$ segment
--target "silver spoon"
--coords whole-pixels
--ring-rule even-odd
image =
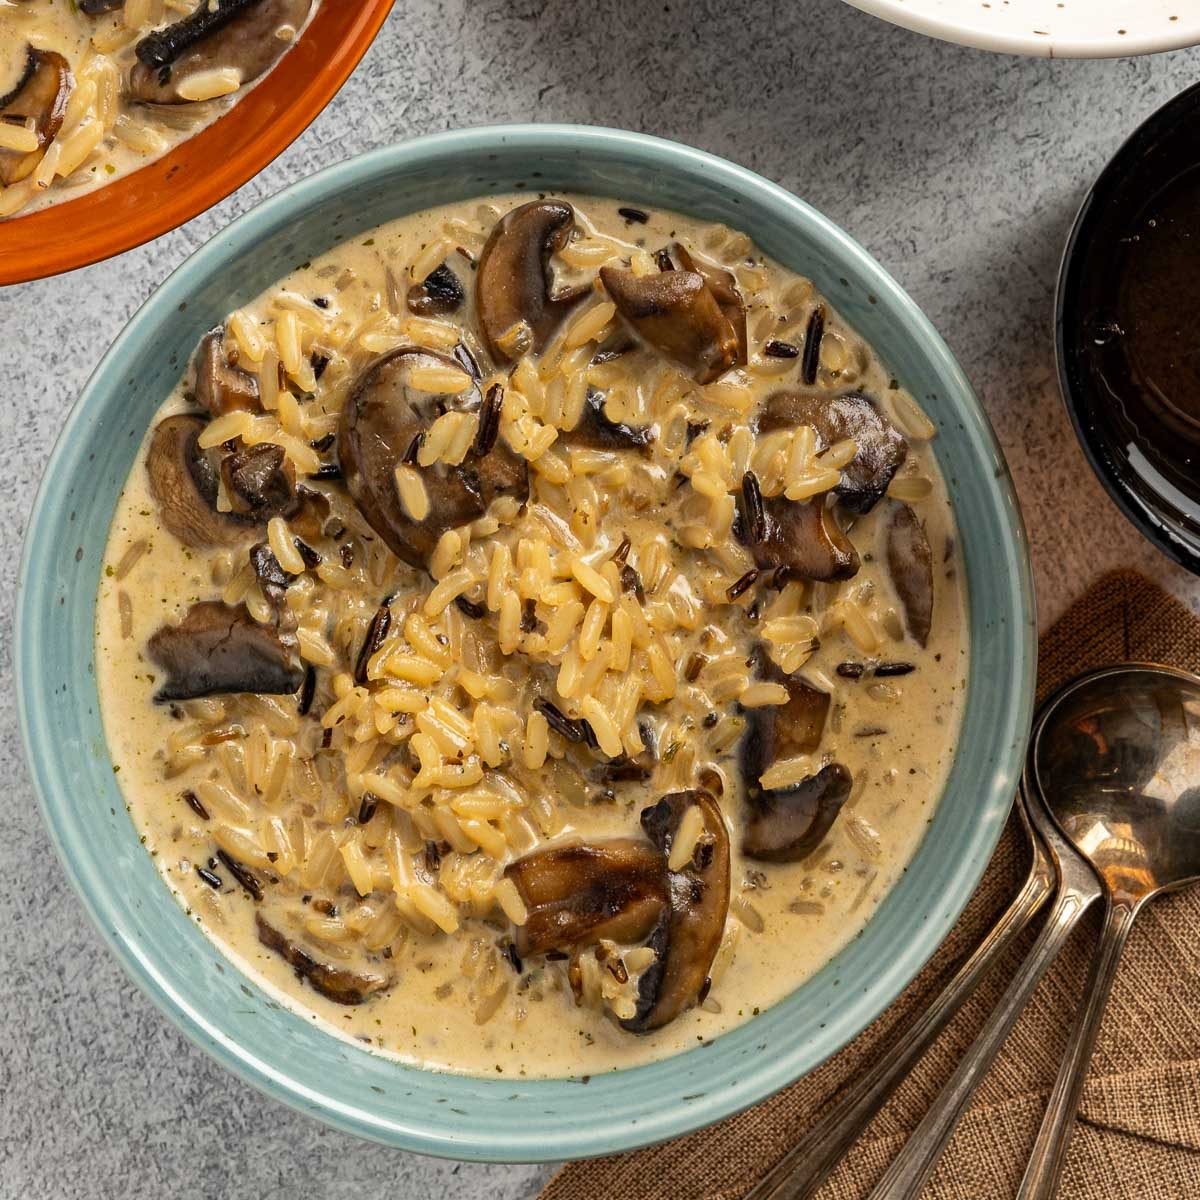
[[[1028,760],[1022,783],[1022,793],[1031,822],[1049,849],[1058,875],[1058,888],[1047,919],[1026,958],[1015,970],[1009,984],[970,1047],[907,1142],[871,1192],[868,1200],[916,1200],[933,1172],[960,1119],[1047,969],[1051,966],[1085,912],[1101,895],[1100,884],[1087,862],[1063,836],[1033,790]],[[1044,709],[1035,725],[1035,734],[1046,714]]]
[[[981,979],[1036,915],[1053,890],[1057,875],[1051,857],[1032,827],[1022,799],[1018,797],[1017,812],[1031,852],[1030,869],[1021,890],[973,953],[966,959],[940,993],[910,1026],[897,1032],[887,1049],[850,1084],[832,1107],[745,1196],[743,1200],[804,1200],[816,1192],[916,1063],[973,992]]]
[[[1125,941],[1142,906],[1155,895],[1200,879],[1200,677],[1158,665],[1130,664],[1089,673],[1069,683],[1045,705],[1028,755],[1030,783],[1073,845],[1090,863],[1100,881],[1106,901],[1105,922],[1084,995],[1086,1004],[1070,1038],[1017,1200],[1051,1200],[1057,1185],[1094,1044]]]

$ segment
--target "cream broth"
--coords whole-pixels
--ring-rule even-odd
[[[99,591],[96,641],[98,681],[111,756],[135,826],[175,896],[239,968],[322,1026],[420,1066],[481,1074],[582,1075],[643,1063],[709,1040],[784,998],[857,935],[906,867],[932,817],[954,752],[968,666],[962,577],[950,506],[926,435],[934,429],[874,356],[802,278],[765,258],[740,234],[669,213],[622,209],[613,201],[570,195],[575,233],[553,256],[556,296],[577,282],[589,289],[541,350],[495,366],[474,303],[480,253],[498,217],[530,199],[513,195],[418,213],[362,235],[298,269],[225,323],[225,360],[258,379],[254,407],[214,417],[210,435],[285,446],[297,479],[324,495],[321,526],[301,539],[322,561],[291,578],[277,610],[245,563],[251,541],[278,547],[264,524],[234,547],[189,547],[166,524],[146,466],[155,431],[149,431],[115,513]],[[462,341],[482,365],[481,395],[497,380],[505,388],[497,449],[532,457],[526,503],[496,499],[468,536],[441,537],[428,559],[434,578],[397,560],[323,463],[347,457],[339,415],[394,346],[416,345],[447,353]],[[629,839],[654,859],[638,815],[666,794],[703,787],[715,796],[729,843],[729,903],[703,985],[660,1029],[632,1033],[654,939],[581,941],[561,951],[514,952],[535,925],[537,899],[507,864],[565,844]],[[907,438],[907,459],[868,514],[840,513],[860,563],[852,578],[822,582],[754,573],[735,467],[781,461],[739,430],[757,420],[767,397],[790,389],[830,396],[864,392]],[[679,242],[708,267],[731,271],[747,313],[747,359],[705,384],[653,345],[637,341],[596,280],[597,267],[632,265],[623,287],[666,265],[652,255]],[[747,856],[752,806],[741,777],[740,746],[794,680],[828,699],[814,749],[788,757],[761,786],[783,789],[837,762],[854,783],[826,835],[798,862]],[[225,598],[265,628],[290,628],[307,679],[298,696],[213,696],[156,703],[165,668],[147,648],[160,629],[180,624],[193,604]],[[605,419],[654,433],[650,444],[599,450],[573,442],[572,369],[606,394]],[[915,513],[929,547],[933,605],[926,646],[888,563]],[[646,644],[663,646],[671,680],[655,682],[655,650],[633,648],[629,671],[645,670],[641,726],[624,720],[617,610],[636,602],[650,619]],[[537,553],[515,554],[513,573],[489,588],[487,565],[510,530],[536,527],[536,507],[556,557],[539,584]],[[369,981],[363,1003],[335,1003],[298,959],[264,943],[262,921],[315,962]],[[702,851],[716,831],[685,808],[672,837],[700,829],[693,858],[669,868],[711,883]],[[593,642],[611,666],[595,685],[598,707],[563,677],[568,658],[587,676]],[[637,587],[621,593],[562,561],[574,548],[610,580],[628,581],[611,556],[637,566]],[[196,411],[196,384],[188,378],[155,419]],[[521,592],[530,628],[506,632],[506,591]],[[590,713],[589,739],[622,739],[597,751],[568,737]],[[582,617],[560,649],[545,648],[571,612],[601,613]],[[455,760],[443,743],[462,724],[468,747]],[[437,672],[421,659],[422,630],[433,632]],[[761,474],[766,504],[783,503],[770,468]],[[554,698],[548,733],[531,695]],[[451,711],[415,710],[440,688]],[[448,270],[465,293],[456,309],[429,312],[452,301]],[[804,454],[790,429],[784,436],[787,466]],[[380,602],[392,593],[390,624],[378,638]],[[764,645],[769,655],[748,671],[746,657]]]
[[[201,6],[191,0],[119,0],[103,11],[99,0],[90,15],[76,0],[0,0],[0,96],[7,99],[0,107],[0,218],[30,212],[88,193],[153,162],[224,115],[299,35],[317,8],[303,0],[256,0],[230,25],[198,43],[199,49],[183,48],[170,67],[174,87],[193,97],[167,96],[165,87],[139,82],[139,47],[149,35],[180,23]],[[274,43],[270,52],[248,57],[211,49],[214,39],[233,36]],[[57,89],[30,78],[31,65],[44,76],[59,72]],[[262,19],[269,33],[246,23]],[[267,9],[278,10],[278,21],[266,17]],[[223,0],[227,7],[237,6],[239,0]],[[29,100],[35,89],[42,100]]]

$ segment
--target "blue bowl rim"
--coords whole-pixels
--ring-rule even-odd
[[[464,1142],[412,1121],[402,1124],[375,1119],[371,1113],[330,1101],[299,1081],[273,1070],[166,986],[149,961],[115,929],[116,916],[101,895],[90,892],[71,851],[74,828],[55,820],[33,730],[36,709],[45,703],[34,681],[34,654],[22,632],[32,620],[29,597],[38,539],[34,536],[53,500],[55,473],[96,389],[158,309],[188,299],[187,279],[196,271],[227,260],[239,244],[249,244],[278,217],[343,189],[343,178],[390,174],[407,164],[497,143],[529,151],[565,145],[584,155],[641,150],[739,194],[750,194],[799,223],[814,229],[867,279],[881,308],[904,316],[959,403],[956,414],[969,437],[993,463],[989,487],[1007,539],[1003,548],[1012,573],[996,582],[1007,589],[1012,618],[1006,635],[1012,652],[1013,683],[1002,727],[1013,734],[993,773],[996,794],[1015,795],[1033,708],[1037,626],[1027,536],[1007,464],[984,410],[951,351],[915,302],[869,253],[832,221],[779,185],[716,155],[651,135],[600,127],[557,124],[517,124],[475,127],[428,135],[373,150],[329,166],[292,184],[231,222],[185,259],[142,304],[101,359],[69,413],[49,459],[30,514],[17,582],[13,661],[21,737],[39,807],[64,870],[89,915],[129,976],[186,1037],[260,1092],[353,1135],[411,1151],[471,1161],[529,1162],[612,1154],[680,1136],[749,1108],[819,1066],[882,1014],[932,956],[974,892],[1003,830],[1009,806],[994,807],[982,817],[970,849],[956,865],[957,892],[941,896],[937,914],[882,974],[883,981],[830,1017],[826,1044],[816,1053],[802,1049],[758,1063],[753,1072],[700,1107],[666,1103],[657,1117],[634,1127],[600,1114],[567,1145],[539,1143],[535,1130],[519,1144],[496,1134]]]

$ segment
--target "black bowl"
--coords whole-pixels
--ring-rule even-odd
[[[1190,171],[1200,181],[1200,83],[1180,94],[1152,115],[1119,149],[1084,199],[1068,241],[1058,280],[1055,339],[1061,390],[1080,442],[1097,475],[1126,516],[1161,550],[1194,573],[1200,574],[1200,424],[1160,400],[1152,383],[1145,389],[1132,381],[1146,379],[1131,363],[1118,286],[1133,258],[1157,232],[1156,201],[1191,187]],[[1200,313],[1190,314],[1200,344]],[[1193,224],[1200,245],[1200,206]]]

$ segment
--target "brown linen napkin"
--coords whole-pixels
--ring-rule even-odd
[[[1151,903],[1131,935],[1101,1030],[1059,1194],[1060,1200],[1191,1200],[1200,1199],[1200,888],[1192,888]],[[931,998],[1011,899],[1026,868],[1025,850],[1011,824],[966,912],[927,967],[885,1014],[835,1057],[785,1091],[717,1126],[637,1153],[568,1165],[549,1183],[540,1200],[737,1200],[805,1130],[824,1106],[886,1042],[889,1031]],[[1096,934],[1095,920],[1077,934],[1042,983],[964,1119],[925,1193],[925,1200],[995,1200],[1015,1194],[1080,996]],[[1200,670],[1200,620],[1143,576],[1119,571],[1100,580],[1040,639],[1039,700],[1079,671],[1123,660],[1148,660]],[[820,1193],[821,1200],[853,1200],[865,1196],[917,1123],[1003,989],[1007,971],[996,970],[899,1090]]]

